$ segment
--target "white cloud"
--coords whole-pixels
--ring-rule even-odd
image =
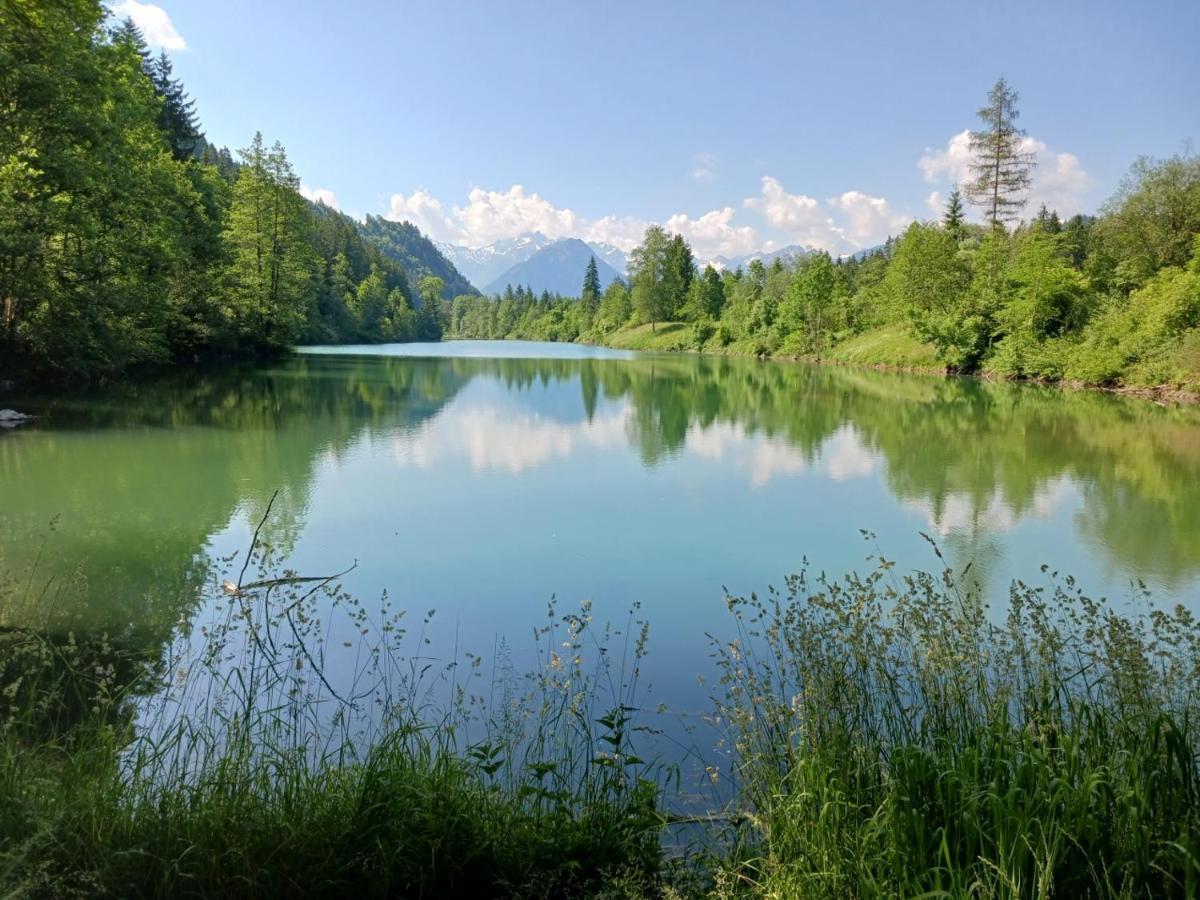
[[[945,199],[940,191],[935,190],[930,193],[926,199],[926,203],[932,214],[936,217],[940,217],[944,210]]]
[[[667,231],[681,235],[687,240],[698,257],[708,259],[719,255],[730,256],[750,253],[760,248],[760,239],[755,229],[749,226],[738,226],[731,223],[735,212],[730,206],[719,210],[712,210],[695,219],[682,212],[671,216],[664,225]]]
[[[456,243],[467,243],[468,237],[460,226],[455,223],[447,214],[439,200],[422,189],[418,189],[408,196],[398,193],[391,195],[388,211],[384,214],[384,218],[394,221],[408,221],[414,224],[427,236],[434,240]]]
[[[566,207],[560,207],[517,183],[504,192],[473,187],[463,205],[446,206],[422,188],[409,195],[393,194],[385,218],[411,222],[435,240],[477,248],[536,230],[550,238],[577,237],[590,242],[611,244],[627,252],[641,241],[650,222],[639,217],[608,215],[592,220]],[[875,245],[904,227],[912,218],[891,208],[887,200],[852,189],[823,202],[803,194],[789,194],[777,178],[764,176],[761,196],[745,199],[743,206],[761,214],[770,228],[782,233],[788,242],[837,252]],[[754,225],[736,221],[737,208],[726,206],[695,216],[680,211],[660,221],[664,228],[689,240],[697,259],[744,255],[781,246],[783,242],[762,234]]]
[[[174,26],[165,10],[156,5],[148,3],[140,3],[135,0],[122,0],[111,7],[112,15],[118,20],[130,18],[140,30],[149,45],[171,51],[183,51],[187,49],[186,43]]]
[[[971,155],[970,148],[970,130],[966,129],[950,138],[944,151],[927,148],[925,154],[918,160],[917,164],[928,182],[948,181],[952,183],[961,184],[969,179]]]
[[[521,184],[514,184],[507,192],[489,191],[479,188],[471,189],[466,207],[454,207],[454,214],[464,231],[480,246],[527,232],[538,231],[551,238],[560,238],[575,234],[583,222],[571,209],[555,207],[537,193],[527,194]]]
[[[454,205],[448,211],[441,201],[422,188],[409,195],[393,194],[384,217],[394,221],[410,221],[431,239],[477,248],[536,230],[553,239],[571,236],[598,243],[608,243],[627,252],[641,241],[649,222],[638,217],[611,215],[592,220],[579,215],[569,208],[557,207],[537,193],[529,193],[518,183],[505,191],[492,191],[477,187],[471,190],[464,205]]]
[[[829,200],[828,205],[842,213],[844,224],[837,230],[860,248],[877,244],[906,227],[912,220],[911,216],[894,212],[884,198],[871,196],[856,190],[851,190]]]
[[[1056,210],[1061,216],[1068,217],[1084,211],[1084,198],[1094,186],[1094,178],[1084,170],[1077,155],[1066,152],[1053,152],[1042,142],[1027,138],[1022,148],[1036,154],[1039,164],[1035,172],[1027,209],[1034,214],[1042,203],[1049,209]]]
[[[716,156],[707,152],[700,152],[694,155],[693,160],[694,164],[691,172],[693,179],[703,182],[708,182],[714,180],[716,176]]]
[[[860,249],[878,244],[913,221],[911,216],[893,210],[885,198],[872,196],[857,190],[849,190],[822,203],[809,195],[788,193],[780,181],[772,176],[763,176],[761,183],[761,196],[745,199],[744,205],[761,213],[769,224],[786,234],[788,242],[835,252]]]
[[[593,221],[586,226],[582,236],[585,241],[610,244],[627,252],[640,243],[649,224],[644,220],[634,217],[609,215]]]
[[[1025,210],[1026,218],[1031,217],[1042,203],[1063,216],[1071,216],[1083,210],[1085,197],[1094,185],[1094,179],[1084,169],[1076,154],[1052,151],[1044,141],[1027,136],[1021,141],[1020,150],[1034,155],[1037,165],[1032,175],[1032,184]],[[927,182],[938,183],[963,184],[971,178],[970,130],[964,130],[950,138],[943,150],[928,149],[917,163]]]
[[[762,188],[761,198],[749,198],[744,201],[744,206],[760,211],[772,226],[793,233],[819,226],[824,223],[818,200],[802,194],[787,194],[779,180],[765,175],[761,180]]]
[[[300,194],[312,202],[321,202],[335,210],[341,209],[335,195],[331,190],[324,188],[311,188],[306,185],[301,184],[300,189]]]

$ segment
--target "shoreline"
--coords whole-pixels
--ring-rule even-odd
[[[1075,380],[1053,380],[1038,378],[1011,378],[983,373],[954,372],[943,366],[908,365],[901,363],[872,363],[786,354],[756,354],[735,351],[723,352],[710,349],[671,347],[646,349],[590,340],[577,340],[569,343],[643,352],[738,358],[839,367],[899,374],[938,376],[945,378],[966,378],[995,383],[1035,385],[1067,391],[1088,391],[1149,401],[1161,405],[1187,406],[1200,404],[1200,392],[1164,384],[1155,386],[1127,385],[1104,385]]]

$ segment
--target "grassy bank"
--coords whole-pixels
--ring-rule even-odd
[[[760,342],[743,340],[724,343],[715,335],[700,340],[705,334],[692,323],[667,321],[652,328],[647,324],[624,327],[610,333],[592,336],[585,341],[614,348],[648,352],[685,352],[818,362],[919,373],[946,374],[948,369],[938,358],[934,347],[915,338],[904,325],[894,323],[865,331],[836,344],[820,358],[788,352],[785,347],[773,350]],[[1071,388],[1096,389],[1179,402],[1200,401],[1200,330],[1192,330],[1161,346],[1129,369],[1118,382],[1104,384],[1075,379],[1066,379],[1052,382]],[[987,377],[1006,380],[1003,374],[985,373]]]
[[[489,677],[477,657],[429,672],[421,628],[409,635],[386,600],[368,607],[338,589],[336,578],[302,580],[257,548],[259,569],[213,583],[201,617],[158,653],[52,631],[8,629],[0,659],[0,886],[10,896],[803,897],[974,896],[1185,897],[1200,889],[1200,627],[1186,611],[1122,613],[1082,595],[1070,580],[1044,575],[1040,587],[1013,586],[1007,617],[986,609],[966,573],[899,576],[890,561],[874,558],[870,575],[788,580],[784,593],[729,600],[729,629],[713,646],[720,673],[713,712],[733,764],[714,763],[707,776],[732,782],[732,800],[698,831],[672,833],[679,792],[696,791],[675,769],[642,756],[654,722],[636,683],[648,632],[635,619],[620,633],[600,629],[587,608],[565,617],[552,610],[538,636],[542,666],[528,677]],[[333,666],[338,623],[353,625],[364,659],[350,672]]]

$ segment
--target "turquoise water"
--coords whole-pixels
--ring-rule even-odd
[[[389,596],[418,615],[437,609],[424,652],[444,662],[469,649],[489,656],[503,640],[516,664],[526,655],[552,596],[563,612],[591,600],[597,620],[624,621],[633,603],[650,623],[650,654],[642,670],[653,700],[677,710],[707,709],[709,637],[729,632],[723,592],[759,592],[805,564],[833,574],[870,567],[864,558],[881,550],[902,571],[938,565],[921,532],[938,541],[951,564],[978,577],[1000,610],[1011,578],[1039,581],[1041,563],[1075,575],[1086,589],[1121,600],[1143,581],[1157,604],[1200,605],[1200,411],[1090,393],[746,360],[635,354],[558,344],[450,342],[442,344],[312,348],[285,360],[63,398],[30,396],[5,401],[41,418],[0,435],[0,556],[9,584],[0,624],[113,632],[150,647],[167,645],[181,623],[203,616],[198,587],[220,572],[220,558],[244,551],[272,493],[279,492],[266,532],[299,573],[324,574],[358,563],[343,585],[361,597]],[[83,577],[87,591],[52,589]]]

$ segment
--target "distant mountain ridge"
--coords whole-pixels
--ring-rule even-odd
[[[718,256],[709,261],[717,270],[730,270],[743,269],[755,260],[761,260],[764,265],[769,265],[777,259],[781,259],[786,263],[793,263],[804,259],[819,251],[814,248],[797,245],[790,245],[771,251],[761,251],[732,257]],[[703,268],[703,263],[698,262],[699,267]]]
[[[544,291],[565,296],[579,296],[588,263],[594,256],[602,289],[624,277],[588,244],[576,238],[567,238],[552,243],[502,273],[480,289],[485,294],[500,294],[509,286],[527,286],[538,295]]]
[[[532,231],[479,248],[474,248],[442,242],[434,242],[438,249],[476,288],[485,289],[510,269],[526,261],[544,249],[562,241],[575,239],[552,239],[538,231]],[[618,247],[602,242],[591,242],[587,244],[596,257],[598,263],[605,262],[623,277],[627,266],[626,255]]]
[[[424,236],[416,226],[409,222],[396,222],[369,214],[359,227],[365,239],[380,249],[384,254],[402,264],[407,272],[413,295],[417,295],[420,280],[427,275],[439,277],[444,281],[443,297],[449,299],[466,294],[479,294],[478,290],[471,283],[440,250],[433,241]]]
[[[512,267],[528,259],[555,241],[538,232],[529,232],[516,237],[498,241],[485,247],[473,248],[442,242],[435,242],[439,251],[458,268],[461,273],[478,288],[485,286]]]

